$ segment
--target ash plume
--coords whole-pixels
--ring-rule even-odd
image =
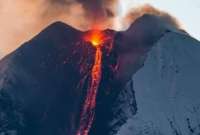
[[[100,16],[100,18],[103,17],[113,17],[115,13],[114,12],[116,11],[113,11],[112,6],[116,4],[118,0],[94,0],[96,1],[92,0],[83,0],[85,1],[81,0],[47,0],[50,4],[54,5],[55,4],[65,6],[69,6],[75,4],[81,4],[85,10],[88,16],[91,16],[98,19]]]
[[[157,16],[160,20],[160,21],[165,22],[165,23],[175,27],[177,28],[181,28],[181,26],[177,19],[168,13],[160,10],[148,4],[145,4],[136,8],[131,9],[126,15],[123,20],[125,20],[122,23],[124,28],[127,28],[128,27],[135,21],[139,18],[146,14],[153,15],[153,16]]]
[[[47,2],[50,6],[55,7],[55,6],[59,6],[66,9],[70,7],[70,6],[79,5],[80,5],[83,10],[83,16],[91,23],[95,23],[99,21],[104,21],[101,23],[104,23],[108,21],[109,19],[113,18],[116,14],[116,9],[117,1],[119,0],[94,0],[74,0],[47,0]],[[76,12],[75,10],[74,12]]]

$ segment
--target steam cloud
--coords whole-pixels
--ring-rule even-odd
[[[94,26],[103,29],[108,28],[115,29],[115,26],[117,14],[118,0],[33,0],[35,1],[27,0],[2,0],[0,3],[0,19],[1,17],[0,26],[1,26],[0,33],[1,40],[0,41],[0,56],[4,56],[14,50],[20,45],[24,42],[30,39],[38,33],[48,25],[56,21],[62,21],[78,29],[82,30],[86,30],[90,29]],[[166,20],[175,23],[174,18],[168,18],[169,15],[159,11],[153,8],[147,7],[143,7],[136,10],[131,10],[129,14],[126,17],[123,23],[120,19],[118,23],[122,23],[122,26],[127,28],[134,20],[140,16],[145,13],[155,13],[165,18],[166,16]],[[101,22],[100,24],[97,22]]]

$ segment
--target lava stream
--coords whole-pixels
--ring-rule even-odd
[[[99,32],[92,32],[92,34],[88,36],[86,40],[90,41],[92,45],[96,48],[95,59],[94,65],[93,65],[91,73],[91,82],[89,88],[88,88],[86,97],[81,115],[80,120],[80,124],[79,128],[77,132],[77,135],[88,135],[89,132],[93,122],[95,114],[96,100],[98,89],[101,79],[102,55],[101,44],[102,46],[102,34],[101,36]]]

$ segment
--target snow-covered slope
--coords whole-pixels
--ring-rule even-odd
[[[135,74],[133,78],[135,94],[136,94],[136,99],[138,110],[137,114],[129,120],[129,122],[122,127],[118,134],[121,135],[195,135],[200,134],[200,42],[194,39],[187,35],[175,33],[171,32],[162,37],[153,48],[150,52],[148,57],[143,68]]]

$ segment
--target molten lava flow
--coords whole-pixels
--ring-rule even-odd
[[[96,47],[95,61],[91,72],[91,82],[88,90],[87,91],[87,95],[84,104],[83,109],[81,115],[80,122],[80,126],[78,130],[77,135],[88,135],[88,134],[93,122],[95,114],[96,98],[98,90],[99,85],[101,80],[102,56],[102,52],[101,48],[104,42],[104,34],[100,31],[95,31],[97,30],[93,31],[87,35],[86,35],[84,39],[88,42],[89,42],[95,47]]]

